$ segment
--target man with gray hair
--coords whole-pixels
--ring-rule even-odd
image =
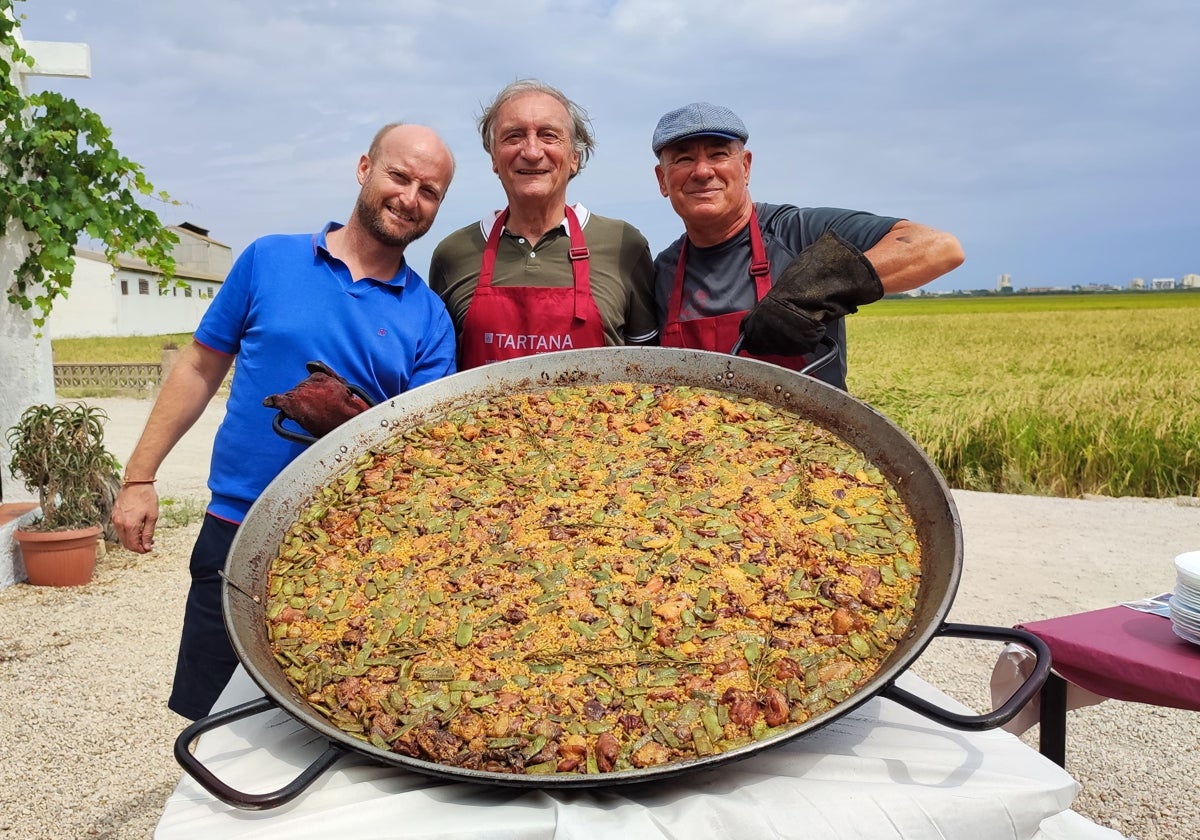
[[[480,136],[505,193],[508,206],[450,234],[435,248],[430,265],[430,286],[441,295],[458,331],[459,369],[549,351],[652,342],[657,334],[652,296],[652,265],[648,245],[641,233],[627,222],[594,214],[581,204],[567,205],[567,184],[583,169],[595,148],[586,113],[557,89],[534,79],[515,81],[501,90],[479,119]]]
[[[752,202],[749,189],[752,153],[744,146],[750,135],[741,119],[726,107],[698,101],[664,114],[651,137],[659,189],[685,224],[685,235],[661,252],[655,260],[655,293],[662,345],[726,352],[739,348],[749,354],[796,370],[820,364],[811,375],[845,390],[847,367],[844,316],[888,293],[912,290],[959,266],[964,256],[955,236],[903,219],[829,207],[808,208]],[[837,345],[837,357],[826,363],[817,346],[829,338]]]

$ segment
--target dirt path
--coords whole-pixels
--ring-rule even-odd
[[[198,421],[172,450],[159,469],[157,488],[161,499],[207,499],[208,494],[206,482],[211,457],[213,437],[224,415],[225,399],[217,398],[211,402]],[[114,397],[87,399],[88,403],[101,407],[110,416],[105,428],[105,444],[123,465],[133,450],[149,415],[153,401],[148,399]]]

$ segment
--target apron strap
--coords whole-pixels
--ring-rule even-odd
[[[564,206],[570,240],[569,256],[571,263],[575,291],[573,316],[577,320],[584,320],[582,309],[585,301],[591,300],[590,281],[590,255],[576,212],[569,206]]]
[[[564,211],[570,239],[569,257],[571,264],[575,292],[573,317],[578,320],[585,320],[582,311],[585,301],[591,299],[590,282],[590,253],[576,213],[570,206],[565,206]],[[507,206],[499,215],[492,226],[484,250],[477,288],[489,288],[492,283],[497,252],[505,222],[510,215]]]
[[[761,301],[770,289],[772,285],[772,280],[769,261],[767,257],[756,210],[752,205],[752,211],[750,223],[751,261],[749,273],[756,283],[756,301]]]
[[[756,301],[761,301],[772,286],[772,280],[769,261],[767,257],[756,210],[753,204],[749,225],[751,256],[749,275],[754,280],[756,288]],[[683,288],[686,275],[686,261],[688,241],[686,235],[682,242],[667,310],[667,323],[678,322],[683,298]]]
[[[487,288],[491,286],[498,247],[505,222],[510,214],[507,206],[497,217],[492,227],[485,245],[477,287],[482,288]]]

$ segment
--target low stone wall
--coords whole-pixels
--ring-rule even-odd
[[[65,389],[98,390],[112,392],[145,392],[149,394],[156,392],[165,380],[176,362],[180,351],[172,348],[163,350],[161,363],[53,363],[54,387],[57,392]],[[232,365],[221,387],[227,391],[233,375]]]
[[[127,390],[152,391],[160,385],[163,377],[161,364],[153,363],[121,364],[95,363],[57,363],[53,364],[55,390],[93,388]]]

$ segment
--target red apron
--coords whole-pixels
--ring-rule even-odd
[[[570,253],[574,282],[572,287],[492,286],[493,271],[500,238],[508,213],[506,208],[495,221],[485,246],[479,280],[462,325],[460,368],[464,370],[493,362],[558,350],[603,347],[606,343],[601,317],[590,290],[588,249],[575,212],[567,205],[565,212],[571,244]]]
[[[666,321],[661,338],[661,346],[705,350],[726,353],[730,352],[740,338],[740,322],[749,309],[716,316],[695,318],[681,321],[679,317],[682,304],[688,241],[685,237],[681,248],[668,307]],[[749,272],[756,285],[756,300],[761,301],[772,286],[772,279],[756,211],[752,209],[749,230],[752,257]],[[758,356],[742,351],[739,355],[758,359],[798,371],[807,366],[807,356]]]

